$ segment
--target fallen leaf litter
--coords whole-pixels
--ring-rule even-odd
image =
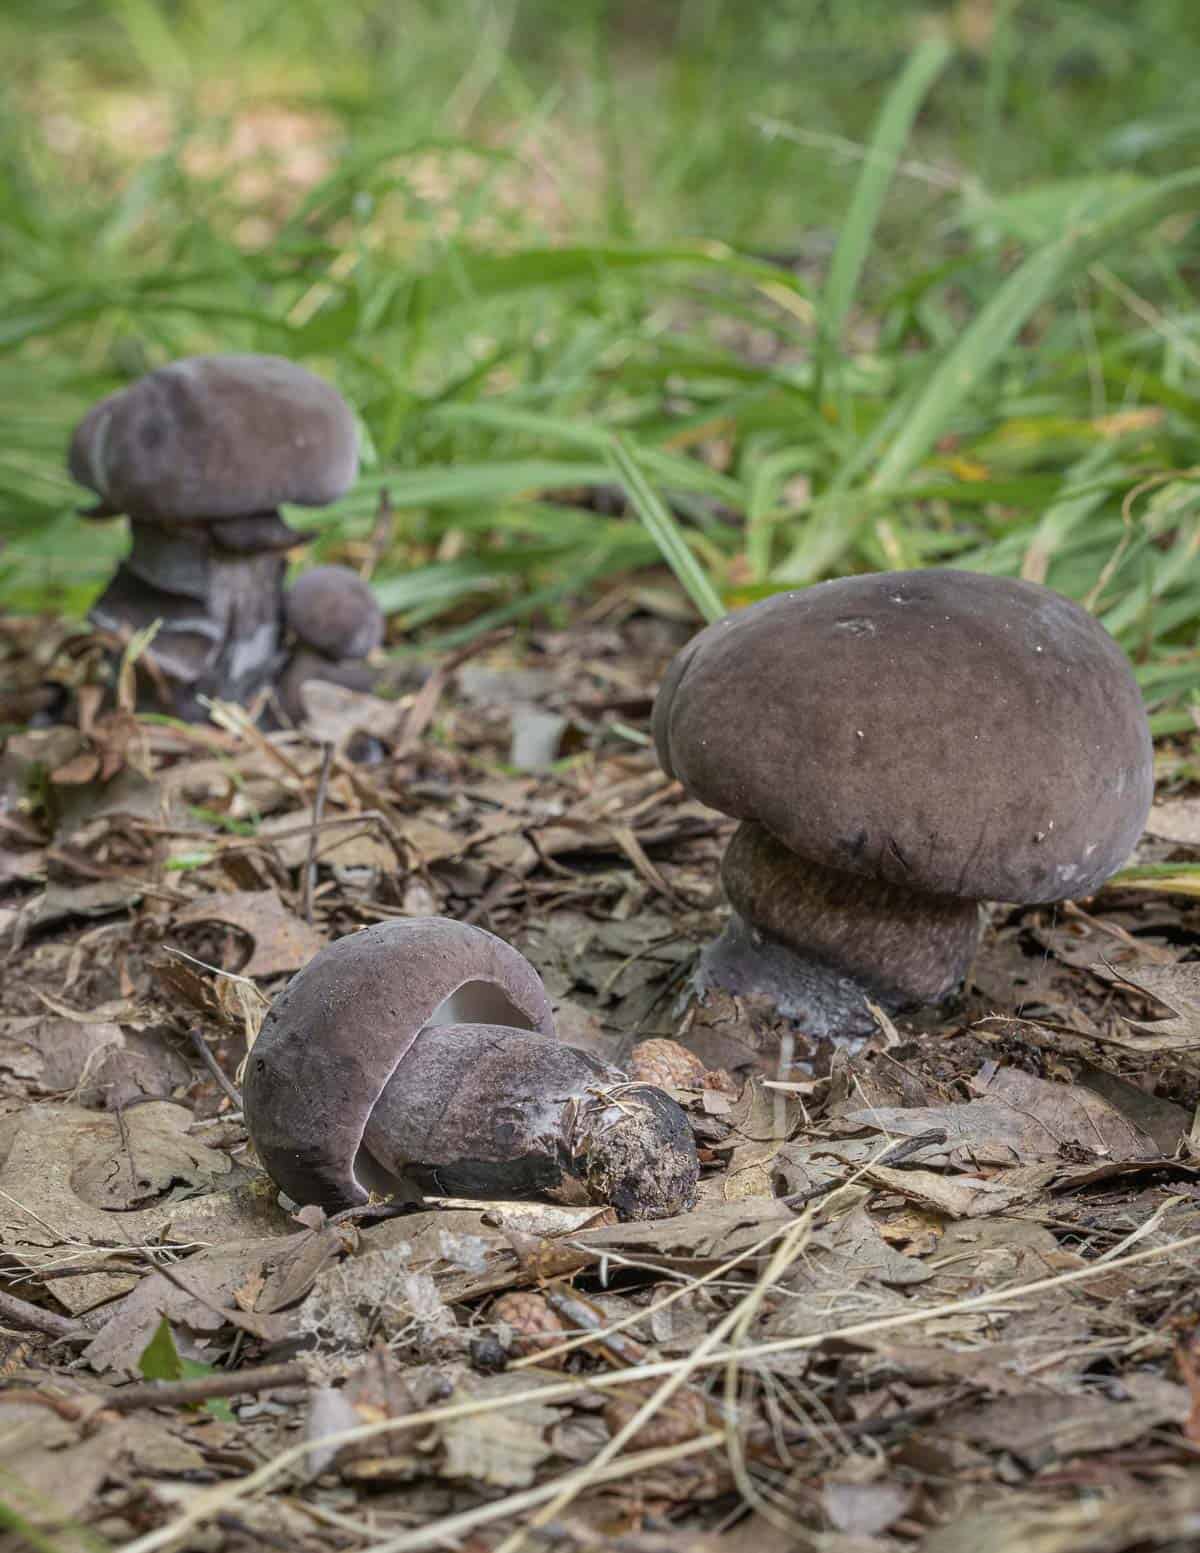
[[[194,728],[101,718],[14,735],[0,764],[5,996],[0,1028],[0,1335],[5,1502],[42,1533],[134,1548],[286,1545],[418,1549],[459,1537],[479,1546],[623,1544],[650,1553],[730,1544],[962,1553],[969,1549],[1182,1547],[1198,1512],[1199,1314],[1191,1271],[1200,1241],[1194,1118],[1200,1085],[1196,904],[1133,877],[1072,908],[995,909],[967,991],[933,1018],[884,1020],[859,1052],[795,1041],[766,1008],[720,995],[689,1006],[684,990],[697,950],[721,925],[716,863],[733,827],[664,778],[643,742],[656,681],[684,632],[631,610],[609,622],[487,647],[451,670],[416,665],[398,702],[322,686],[306,730],[262,736],[232,707]],[[689,1113],[704,1169],[697,1205],[673,1220],[620,1224],[603,1207],[449,1202],[397,1216],[288,1214],[253,1159],[239,1112],[196,1049],[197,1035],[232,1086],[270,1000],[319,946],[373,922],[433,913],[476,923],[514,943],[540,970],[565,1039],[619,1065],[645,1060]],[[1162,865],[1196,855],[1189,798],[1163,791],[1137,862]],[[165,1316],[179,1378],[148,1378],[143,1366]],[[388,759],[355,763],[357,733],[386,738]]]

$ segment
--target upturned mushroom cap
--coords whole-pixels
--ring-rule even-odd
[[[269,1011],[247,1061],[244,1089],[245,1115],[262,1163],[275,1182],[297,1202],[339,1208],[367,1201],[368,1191],[360,1177],[360,1164],[370,1177],[371,1160],[359,1157],[372,1107],[422,1030],[432,1024],[491,1023],[553,1033],[552,1013],[541,979],[521,953],[485,930],[441,917],[382,922],[325,947],[290,981]]]
[[[284,502],[316,507],[334,501],[350,487],[357,469],[357,432],[350,409],[332,385],[286,359],[258,354],[190,357],[164,366],[98,403],[75,429],[68,460],[71,476],[101,497],[99,515],[121,513],[148,522],[173,523],[235,518],[269,511]]]
[[[384,616],[370,586],[350,568],[337,565],[315,567],[301,575],[285,594],[285,618],[287,626],[303,644],[335,660],[363,659],[383,642]]]
[[[950,897],[1032,903],[1081,896],[1101,885],[1131,853],[1148,814],[1153,788],[1152,744],[1140,694],[1124,653],[1083,608],[1038,584],[949,569],[845,578],[763,600],[704,629],[672,661],[656,702],[653,727],[661,765],[696,797],[731,816],[757,821],[798,857],[839,870]]]

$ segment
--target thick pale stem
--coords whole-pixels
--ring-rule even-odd
[[[799,859],[756,823],[741,824],[724,856],[721,877],[738,918],[706,956],[703,973],[710,981],[744,993],[758,990],[773,998],[788,1017],[805,1018],[791,1009],[807,1007],[815,1023],[831,1029],[837,1025],[839,1005],[862,1006],[863,993],[893,1010],[938,1002],[959,984],[968,970],[979,937],[979,908],[976,902],[943,898],[830,870]]]

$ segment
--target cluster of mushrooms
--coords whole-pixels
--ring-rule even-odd
[[[70,475],[99,498],[85,517],[128,516],[133,539],[130,552],[91,611],[92,622],[121,644],[153,625],[155,633],[138,661],[147,702],[187,720],[203,719],[208,699],[248,701],[267,688],[274,689],[284,717],[297,722],[303,715],[303,685],[314,678],[368,690],[375,678],[366,661],[383,640],[383,616],[368,586],[350,568],[316,567],[285,591],[286,552],[313,537],[290,528],[278,509],[284,504],[316,508],[337,500],[351,487],[358,469],[358,429],[348,404],[330,383],[285,359],[261,354],[188,357],[158,369],[98,403],[76,428],[69,452]]]
[[[655,701],[654,734],[660,765],[694,797],[740,821],[722,864],[731,917],[720,937],[700,954],[692,990],[763,998],[808,1035],[850,1040],[872,1028],[871,1001],[894,1013],[940,1003],[965,980],[980,938],[983,903],[1039,904],[1090,895],[1122,865],[1138,841],[1153,797],[1153,750],[1141,696],[1122,650],[1085,609],[1040,585],[949,569],[856,576],[774,596],[708,626],[675,655]],[[560,1041],[539,975],[514,948],[475,926],[434,918],[384,922],[332,943],[295,976],[274,1004],[247,1059],[245,1117],[264,1167],[288,1197],[332,1211],[368,1202],[373,1194],[549,1198],[611,1204],[623,1218],[660,1218],[688,1208],[700,1171],[691,1128],[674,1097]],[[102,403],[78,428],[70,468],[101,497],[100,513],[128,513],[134,550],[93,612],[98,623],[125,629],[162,621],[151,646],[182,699],[212,692],[245,695],[273,678],[286,700],[308,676],[353,680],[383,632],[367,588],[352,574],[325,567],[302,576],[279,607],[284,549],[298,541],[277,506],[333,500],[354,478],[355,445],[350,411],[328,385],[273,357],[207,357],[165,368]]]

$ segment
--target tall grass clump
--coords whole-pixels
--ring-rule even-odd
[[[571,599],[667,563],[698,619],[770,592],[854,569],[945,564],[1040,579],[1088,603],[1132,653],[1159,731],[1189,727],[1200,611],[1196,442],[1200,351],[1193,297],[1200,184],[1190,153],[1200,121],[1200,17],[1186,1],[1016,0],[952,4],[601,0],[568,9],[543,0],[279,7],[268,0],[13,0],[0,17],[0,46],[10,64],[0,108],[0,410],[0,582],[6,607],[82,613],[123,542],[115,526],[81,526],[62,460],[70,425],[92,399],[169,357],[200,350],[278,350],[336,378],[361,414],[367,460],[358,488],[320,521],[319,553],[361,556],[385,490],[398,518],[374,579],[385,606],[439,641],[566,607]]]

